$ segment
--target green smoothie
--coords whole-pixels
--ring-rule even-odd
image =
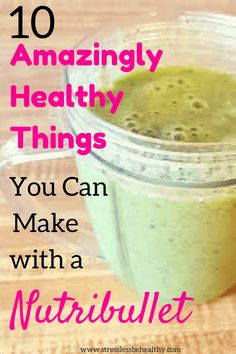
[[[193,296],[197,302],[212,300],[222,294],[236,282],[236,188],[235,184],[206,188],[182,187],[151,183],[106,168],[100,163],[89,159],[79,163],[81,181],[93,182],[102,180],[106,183],[109,196],[88,198],[87,203],[95,232],[99,240],[102,254],[109,260],[114,270],[124,281],[141,294],[145,291],[160,291],[162,300],[166,301],[173,297],[178,297],[182,291],[187,291],[188,296]],[[112,90],[124,90],[125,95],[117,114],[112,116],[108,109],[95,109],[96,114],[115,125],[130,131],[160,139],[181,142],[231,142],[236,140],[236,81],[229,75],[211,70],[199,68],[177,67],[159,68],[156,73],[138,72],[115,82]]]
[[[96,108],[96,113],[104,119],[127,130],[155,138],[173,141],[194,142],[218,142],[223,141],[228,142],[236,139],[236,81],[230,75],[212,70],[201,68],[175,67],[165,67],[158,69],[155,73],[145,72],[140,72],[129,75],[123,79],[116,81],[111,89],[115,92],[120,90],[124,91],[124,96],[116,115],[109,113],[111,107],[107,104],[105,109]]]

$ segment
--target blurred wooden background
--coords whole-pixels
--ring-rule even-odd
[[[41,236],[25,234],[20,236],[12,233],[12,221],[11,212],[2,195],[0,210],[0,225],[1,229],[0,240],[0,354],[54,353],[69,354],[79,353],[81,346],[141,345],[146,346],[180,347],[183,354],[195,354],[236,353],[236,294],[234,290],[211,304],[203,304],[194,308],[194,314],[191,320],[183,326],[169,325],[143,325],[121,326],[117,324],[89,326],[61,325],[34,326],[26,332],[19,331],[13,332],[8,331],[9,312],[11,308],[15,292],[21,287],[27,293],[36,286],[42,290],[44,303],[49,303],[51,298],[60,294],[66,288],[72,296],[77,296],[83,304],[88,304],[93,290],[103,294],[107,289],[112,289],[115,303],[138,301],[136,295],[120,283],[104,262],[85,256],[85,269],[81,271],[68,270],[55,272],[49,271],[12,271],[8,255],[14,252],[24,253],[32,251],[35,247],[46,250],[53,247],[67,257],[76,252],[77,244],[82,236],[92,236],[92,229],[82,200],[78,198],[72,200],[60,195],[46,204],[49,209],[71,217],[79,216],[81,229],[73,238],[75,249],[69,247],[65,236],[59,240]],[[85,30],[96,28],[106,22],[112,22],[118,25],[147,13],[159,12],[171,17],[175,11],[192,10],[205,10],[236,14],[236,0],[188,0],[182,1],[164,0],[120,1],[110,0],[91,1],[73,0],[68,1],[60,0],[28,1],[5,0],[0,2],[0,63],[1,67],[0,106],[0,138],[1,143],[9,137],[9,126],[15,124],[47,124],[49,112],[37,110],[33,108],[26,109],[19,107],[15,109],[9,107],[9,85],[15,83],[19,86],[28,83],[35,89],[44,89],[49,91],[61,87],[61,68],[9,68],[9,62],[18,41],[9,38],[16,32],[16,18],[12,18],[8,15],[19,5],[23,5],[25,13],[24,30],[31,38],[25,41],[28,48],[53,48],[57,50],[73,46]],[[31,179],[46,180],[54,179],[58,181],[65,176],[76,174],[74,161],[69,159],[62,161],[21,166],[17,170],[8,170],[0,181],[2,185],[8,174],[28,175]],[[29,15],[37,5],[48,5],[53,9],[56,19],[55,33],[47,40],[39,40],[32,35],[29,26]],[[44,27],[45,20],[43,16],[38,25]],[[9,192],[4,184],[5,196]]]

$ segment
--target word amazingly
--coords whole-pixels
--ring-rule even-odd
[[[10,65],[15,66],[17,63],[22,62],[29,66],[40,66],[38,65],[46,66],[50,65],[54,66],[58,64],[65,66],[106,66],[110,63],[113,67],[119,65],[122,72],[130,72],[137,66],[143,66],[148,67],[150,72],[155,72],[156,69],[163,54],[163,50],[159,49],[154,53],[150,48],[144,51],[142,42],[136,43],[136,49],[123,49],[118,53],[112,49],[100,49],[100,43],[96,42],[93,45],[93,49],[80,49],[76,50],[68,49],[63,50],[58,53],[54,49],[44,50],[34,50],[32,58],[23,44],[19,44],[10,62]]]
[[[116,307],[110,304],[111,296],[111,291],[107,291],[104,297],[100,300],[97,293],[93,294],[93,300],[98,299],[98,303],[95,303],[89,306],[83,307],[75,298],[68,295],[67,291],[64,291],[60,297],[53,298],[53,304],[45,306],[40,301],[40,290],[34,288],[28,298],[24,299],[23,290],[18,290],[16,294],[10,319],[9,330],[16,330],[16,325],[17,317],[19,317],[20,326],[23,330],[27,330],[31,321],[35,322],[39,324],[50,323],[56,322],[62,324],[71,322],[72,320],[77,324],[81,324],[85,322],[93,323],[100,322],[105,324],[110,322],[115,319],[122,324],[129,323],[139,323],[148,322],[146,323],[160,322],[164,324],[175,321],[182,324],[190,318],[192,311],[184,315],[182,313],[186,303],[195,299],[187,296],[186,292],[183,292],[179,298],[173,298],[173,304],[169,303],[162,306],[158,304],[160,293],[156,291],[152,294],[145,292],[143,298],[140,309],[140,305],[123,305]],[[159,309],[157,310],[158,305]]]
[[[24,107],[28,107],[32,104],[34,107],[41,108],[45,108],[47,104],[53,107],[75,107],[76,104],[80,107],[89,107],[94,108],[97,102],[100,107],[105,107],[106,103],[111,105],[110,113],[115,114],[119,106],[124,95],[124,91],[119,91],[116,95],[111,91],[107,91],[106,94],[101,91],[96,91],[94,84],[90,84],[87,91],[83,86],[78,86],[76,91],[73,91],[72,84],[67,84],[64,91],[53,91],[48,94],[44,91],[40,90],[31,93],[29,84],[24,86],[23,92],[17,92],[17,86],[12,84],[11,89],[11,106],[16,108],[18,100],[22,100]]]
[[[92,135],[91,133],[82,132],[75,135],[71,133],[67,132],[57,132],[57,128],[54,124],[50,126],[50,131],[48,134],[44,132],[40,132],[38,126],[35,125],[31,126],[14,126],[10,127],[10,131],[17,133],[17,145],[19,149],[23,149],[27,142],[31,142],[30,146],[34,149],[38,149],[38,148],[55,150],[66,149],[73,149],[78,146],[77,153],[80,155],[86,155],[90,153],[94,149],[104,149],[106,146],[105,133],[101,132],[98,132]]]

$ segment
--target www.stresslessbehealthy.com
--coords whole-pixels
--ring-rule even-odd
[[[181,348],[177,347],[161,347],[157,346],[145,347],[139,346],[133,347],[135,346],[129,347],[124,347],[121,346],[117,347],[102,347],[98,348],[98,347],[93,348],[89,347],[81,347],[80,349],[82,353],[96,352],[105,353],[119,352],[119,353],[123,352],[136,353],[134,352],[141,353],[181,353]]]

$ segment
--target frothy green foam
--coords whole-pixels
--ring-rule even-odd
[[[207,142],[236,142],[236,81],[231,75],[213,70],[197,67],[164,67],[158,69],[154,74],[147,71],[138,71],[128,75],[121,79],[114,82],[112,89],[115,92],[122,90],[125,94],[116,115],[109,113],[110,107],[108,104],[103,109],[95,107],[96,114],[102,118],[126,130],[151,137],[165,140],[181,142],[194,142],[198,143]]]

